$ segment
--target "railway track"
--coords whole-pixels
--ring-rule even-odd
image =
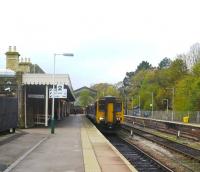
[[[192,124],[185,124],[180,122],[170,121],[160,120],[148,118],[139,117],[126,115],[124,117],[125,122],[130,123],[132,124],[133,122],[137,125],[142,126],[146,126],[152,129],[155,129],[161,132],[163,132],[168,134],[177,135],[179,131],[181,133],[181,137],[184,138],[196,141],[199,141],[200,139],[200,128],[196,126],[198,125]]]
[[[129,125],[123,125],[123,128],[127,130],[131,131],[132,128],[132,132],[147,139],[157,143],[172,150],[182,154],[195,160],[199,162],[200,162],[200,150],[192,148],[182,144],[166,139],[153,134],[146,131],[142,130],[138,128],[133,127]]]
[[[171,170],[156,160],[151,157],[135,146],[129,143],[115,135],[107,135],[106,137],[126,159],[132,164],[133,164],[136,169],[140,172],[172,172],[172,170]]]

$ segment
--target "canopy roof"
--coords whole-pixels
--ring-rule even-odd
[[[0,77],[6,77],[13,76],[11,77],[15,76],[15,72],[13,70],[9,69],[0,69]]]
[[[22,75],[22,84],[27,85],[53,85],[53,74],[31,74],[33,73],[29,74],[27,73]],[[72,86],[70,78],[68,74],[55,74],[55,85],[59,84],[63,85],[67,85],[69,89],[69,91],[70,91],[73,98],[75,101],[75,97],[74,95]]]

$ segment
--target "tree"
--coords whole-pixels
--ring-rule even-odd
[[[152,65],[148,62],[146,61],[142,61],[137,67],[136,72],[140,72],[138,71],[143,70],[151,69],[152,67]]]
[[[193,44],[190,48],[189,52],[185,54],[180,54],[176,57],[183,60],[186,64],[188,69],[190,70],[200,59],[200,44],[198,43],[194,43],[196,44]]]
[[[123,86],[125,87],[130,85],[130,78],[126,77],[123,79]]]
[[[173,108],[177,111],[184,111],[181,113],[187,113],[187,111],[200,111],[200,44],[196,43],[191,47],[189,52],[185,54],[181,54],[173,61],[166,57],[160,62],[157,69],[153,68],[148,62],[142,61],[134,72],[127,72],[123,82],[123,87],[129,100],[131,99],[134,106],[138,106],[139,102],[139,95],[140,97],[140,105],[142,110],[151,110],[150,104],[152,100],[151,94],[153,91],[154,99],[154,110],[164,110],[167,108],[163,103],[163,99],[168,99],[169,109]],[[172,87],[175,91],[174,98],[174,103],[172,100],[173,95],[172,90],[168,90]]]
[[[131,78],[133,76],[134,76],[135,73],[133,72],[126,72],[126,77]]]
[[[110,84],[106,83],[98,83],[100,84],[96,84],[92,86],[91,87],[91,88],[97,90],[98,93],[97,97],[99,98],[100,97],[107,96],[107,95],[119,97],[119,92],[117,88],[116,89],[115,85]]]
[[[89,91],[87,90],[85,90],[80,93],[79,101],[81,106],[85,107],[90,104],[94,102],[94,100],[91,96]]]
[[[188,54],[188,58],[190,59],[192,66],[197,63],[200,59],[200,44],[198,43],[193,44],[190,48],[190,50]]]
[[[186,76],[188,69],[187,71],[187,66],[185,62],[181,59],[177,59],[173,61],[169,69],[170,71],[171,83],[174,84],[174,82],[177,82],[175,81],[181,79],[185,74]]]
[[[170,59],[166,57],[159,63],[158,67],[159,69],[163,69],[168,68],[171,64],[172,63],[171,59]]]
[[[192,71],[193,74],[198,77],[200,76],[200,62],[199,62],[193,66]]]

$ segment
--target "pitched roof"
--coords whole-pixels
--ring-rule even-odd
[[[85,87],[82,87],[78,89],[74,90],[75,95],[76,94],[79,93],[84,90],[86,90],[84,89],[91,91],[89,92],[94,92],[92,93],[97,94],[97,91],[88,87],[84,86]]]

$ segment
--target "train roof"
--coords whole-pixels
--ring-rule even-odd
[[[120,99],[114,96],[104,96],[104,97],[97,99],[100,100],[120,100]]]

